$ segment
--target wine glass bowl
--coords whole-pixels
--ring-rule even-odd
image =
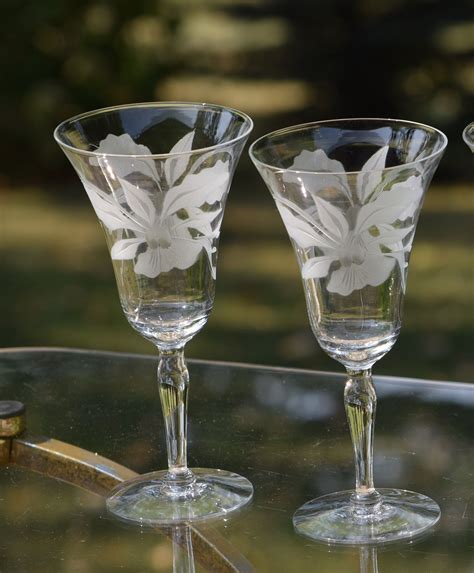
[[[189,376],[184,357],[184,346],[206,323],[214,302],[218,240],[226,199],[237,162],[253,125],[250,117],[236,110],[208,104],[166,102],[126,105],[89,112],[65,121],[55,129],[55,138],[77,172],[104,231],[112,262],[122,308],[129,323],[136,331],[156,346],[159,352],[158,377],[160,396],[166,431],[168,469],[140,476],[116,488],[107,499],[108,510],[123,520],[151,525],[193,521],[221,516],[248,503],[254,493],[249,480],[231,472],[199,468],[191,470],[187,467],[187,409]]]
[[[293,522],[297,531],[309,537],[327,542],[352,544],[383,543],[417,535],[436,524],[440,514],[437,504],[425,496],[403,490],[374,490],[372,454],[376,398],[370,368],[391,349],[399,335],[410,252],[424,195],[446,146],[446,137],[436,129],[408,121],[376,119],[346,119],[325,121],[291,127],[263,136],[251,145],[250,155],[271,193],[290,237],[300,268],[311,328],[322,349],[346,368],[348,375],[344,396],[345,406],[354,449],[356,472],[356,490],[336,493],[310,502],[296,512]]]

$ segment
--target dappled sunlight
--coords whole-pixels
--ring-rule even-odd
[[[309,83],[300,80],[242,79],[235,78],[229,79],[211,75],[181,75],[168,78],[158,85],[155,91],[156,98],[163,100],[180,101],[184,99],[192,101],[212,101],[218,104],[224,104],[231,107],[240,109],[254,116],[268,116],[295,111],[312,104],[317,96],[317,92]]]
[[[177,39],[180,52],[197,54],[201,52],[223,54],[232,54],[236,52],[272,49],[282,46],[288,41],[290,31],[288,23],[284,19],[275,17],[267,18],[262,18],[258,20],[240,19],[228,14],[206,10],[200,10],[185,17],[180,28]]]
[[[458,23],[454,23],[439,31],[435,40],[439,47],[444,51],[454,54],[470,53],[474,48],[474,22],[460,22]]]

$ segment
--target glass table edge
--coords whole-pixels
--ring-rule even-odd
[[[322,376],[328,377],[342,381],[346,379],[344,372],[325,371],[250,363],[246,363],[189,358],[187,363],[223,367],[230,367],[240,369],[252,369],[271,373]],[[0,348],[0,357],[5,354],[26,353],[50,353],[79,354],[127,358],[156,361],[157,357],[150,354],[131,353],[115,351],[66,347],[38,347],[10,347]],[[393,383],[407,385],[447,386],[467,390],[472,389],[474,392],[474,384],[467,382],[444,380],[435,380],[407,377],[401,377],[382,375],[374,375],[374,382]]]

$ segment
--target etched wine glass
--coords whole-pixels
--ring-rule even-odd
[[[363,544],[388,542],[417,535],[434,525],[440,517],[440,509],[436,503],[424,495],[397,489],[375,489],[373,482],[373,438],[376,398],[371,373],[372,365],[390,350],[399,334],[410,251],[424,195],[447,144],[444,134],[430,127],[406,121],[375,119],[345,119],[299,125],[268,134],[254,142],[249,151],[252,159],[273,196],[294,248],[301,272],[311,327],[322,349],[346,368],[349,377],[345,387],[344,400],[355,456],[356,481],[355,490],[336,493],[308,502],[297,511],[293,521],[297,531],[311,538],[331,543]]]
[[[468,146],[473,153],[474,151],[474,122],[471,122],[471,123],[467,125],[463,131],[463,139],[464,141]]]
[[[124,520],[150,525],[199,520],[224,515],[248,503],[253,495],[252,485],[247,479],[229,471],[187,467],[187,409],[189,376],[184,357],[184,346],[206,323],[214,301],[218,239],[225,202],[233,174],[244,145],[253,126],[251,118],[238,111],[216,105],[168,102],[120,106],[85,113],[61,123],[55,130],[55,138],[77,172],[105,233],[113,265],[122,308],[131,326],[140,334],[155,345],[159,351],[158,384],[166,432],[168,469],[140,476],[116,488],[107,499],[107,510]]]

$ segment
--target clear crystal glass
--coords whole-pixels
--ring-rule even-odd
[[[474,151],[474,122],[471,122],[471,123],[467,125],[463,132],[463,138],[465,142],[473,153]]]
[[[184,346],[206,323],[214,301],[218,239],[226,199],[236,165],[252,127],[252,120],[242,112],[214,105],[170,102],[121,106],[90,112],[65,121],[56,128],[55,138],[72,164],[82,182],[105,233],[114,269],[122,308],[131,326],[141,335],[156,345],[159,352],[158,383],[166,431],[168,469],[144,475],[122,485],[112,492],[107,501],[108,511],[125,520],[149,525],[197,520],[224,515],[248,503],[253,495],[253,487],[247,479],[229,471],[187,467],[186,445],[187,409],[189,378],[183,352]]]
[[[327,542],[352,544],[383,543],[417,535],[434,525],[440,517],[439,505],[424,495],[397,489],[375,489],[373,481],[373,439],[376,399],[371,373],[372,365],[390,350],[399,335],[410,251],[423,198],[447,143],[446,137],[436,129],[411,122],[379,119],[346,119],[306,124],[277,131],[259,139],[251,146],[250,155],[273,196],[294,248],[301,272],[311,327],[321,347],[333,358],[345,366],[348,374],[344,398],[355,458],[356,482],[354,490],[332,494],[306,503],[294,516],[294,524],[297,531],[309,537]]]

